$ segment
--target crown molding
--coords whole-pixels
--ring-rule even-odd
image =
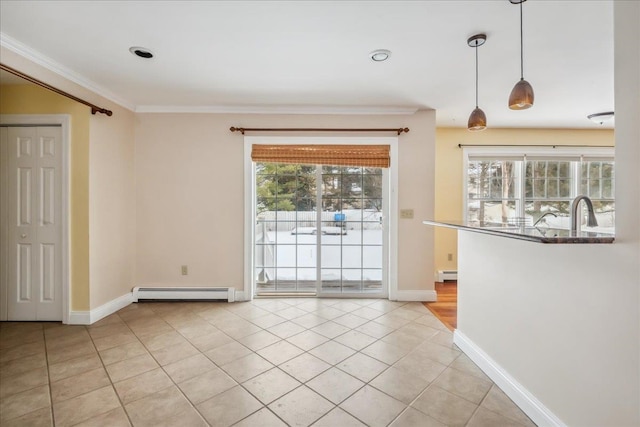
[[[11,37],[1,32],[0,33],[0,46],[9,50],[34,63],[41,66],[54,73],[62,77],[79,85],[84,88],[121,106],[135,112],[135,104],[127,100],[122,98],[61,64]]]
[[[420,109],[416,108],[394,107],[339,106],[271,106],[267,105],[261,106],[256,105],[236,106],[215,105],[207,106],[174,106],[152,105],[138,105],[135,110],[136,113],[207,113],[230,114],[286,114],[311,115],[413,115]]]

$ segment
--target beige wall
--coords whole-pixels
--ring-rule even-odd
[[[229,132],[229,126],[256,127],[375,127],[395,128],[407,126],[412,131],[399,137],[399,208],[413,208],[416,216],[411,220],[399,220],[398,247],[398,286],[400,290],[433,290],[433,229],[422,225],[420,221],[433,216],[433,190],[435,115],[433,111],[423,111],[412,115],[374,116],[250,115],[215,114],[138,114],[136,129],[137,247],[136,285],[200,285],[231,286],[242,291],[244,280],[244,178],[243,135]],[[189,265],[189,276],[181,276],[180,265]]]
[[[0,53],[3,63],[24,73],[114,112],[112,118],[101,114],[92,115],[89,107],[34,85],[14,85],[3,87],[0,93],[0,112],[4,114],[69,114],[71,118],[69,211],[70,215],[70,294],[72,311],[83,312],[97,307],[131,290],[133,283],[135,236],[134,231],[135,211],[133,162],[134,132],[134,113],[24,58],[1,46]]]
[[[436,133],[436,141],[435,220],[463,220],[463,151],[457,144],[498,145],[506,144],[527,146],[555,144],[562,145],[595,145],[614,146],[614,130],[601,129],[587,130],[547,129],[490,129],[480,132],[470,132],[466,129],[452,128],[437,128]],[[455,230],[437,228],[435,234],[435,270],[457,270],[457,234]],[[448,254],[452,254],[452,260],[448,261]]]
[[[420,224],[422,220],[433,217],[435,114],[432,110],[411,115],[355,116],[180,114],[134,114],[3,48],[3,62],[37,78],[114,111],[114,116],[91,115],[88,107],[34,86],[19,84],[20,89],[3,90],[2,112],[8,114],[72,114],[72,140],[70,177],[71,247],[71,287],[72,311],[84,311],[96,308],[128,292],[137,284],[232,286],[242,290],[244,246],[243,234],[244,190],[242,135],[229,133],[230,125],[250,127],[410,127],[412,131],[399,137],[399,208],[413,208],[416,216],[411,220],[398,220],[398,289],[403,290],[433,290],[433,230]],[[189,265],[189,276],[180,276],[179,265]],[[220,192],[212,185],[216,182],[225,182],[225,190]]]
[[[90,130],[89,193],[90,275],[91,292],[90,305],[92,309],[130,292],[135,282],[135,228],[136,224],[135,207],[134,140],[134,113],[121,107],[112,106],[114,116],[96,115],[91,117]]]

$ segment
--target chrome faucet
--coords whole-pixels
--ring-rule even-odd
[[[541,222],[546,216],[551,215],[555,217],[557,217],[557,215],[555,213],[551,212],[547,212],[545,213],[537,219],[533,225],[534,227],[538,226],[536,225]],[[546,224],[546,219],[545,222]]]
[[[588,197],[584,195],[580,195],[573,200],[571,207],[571,231],[572,235],[577,234],[578,212],[578,208],[581,200],[584,200],[588,210],[588,217],[587,226],[593,227],[598,225],[594,212],[593,205],[591,201]]]

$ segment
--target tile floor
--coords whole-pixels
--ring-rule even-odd
[[[369,299],[260,299],[245,303],[202,302],[180,303],[140,303],[131,305],[89,327],[62,325],[58,323],[0,323],[0,425],[5,426],[233,426],[396,426],[531,426],[535,425],[452,342],[452,334],[421,303],[403,303]]]

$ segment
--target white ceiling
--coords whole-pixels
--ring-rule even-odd
[[[487,34],[487,43],[479,48],[480,104],[491,127],[600,128],[585,118],[588,114],[613,110],[613,1],[582,0],[531,0],[524,2],[524,29],[525,77],[535,89],[536,103],[530,110],[512,111],[507,108],[508,94],[519,79],[519,7],[505,0],[391,1],[199,1],[1,1],[0,8],[1,44],[55,68],[120,103],[138,111],[222,111],[319,113],[399,112],[427,108],[436,109],[438,126],[464,127],[474,106],[474,50],[466,45],[468,36],[482,32]],[[384,63],[372,63],[367,53],[380,48],[392,50],[392,57]],[[155,53],[154,59],[145,61],[129,53],[130,46],[144,46]]]

